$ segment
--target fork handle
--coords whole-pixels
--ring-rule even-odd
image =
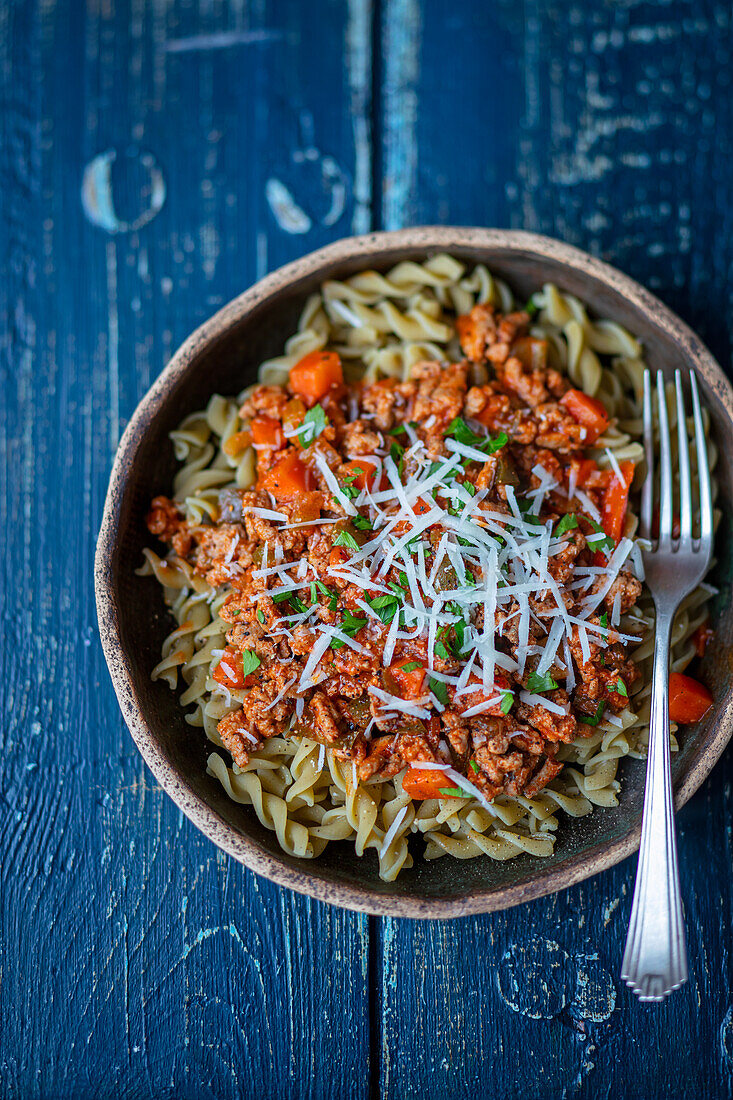
[[[685,937],[679,885],[670,762],[669,695],[669,659],[673,611],[657,606],[657,613],[651,700],[650,731],[639,860],[628,935],[622,968],[622,977],[642,1001],[659,1001],[686,981],[688,976]]]

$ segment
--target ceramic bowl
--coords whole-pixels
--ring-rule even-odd
[[[593,314],[617,320],[643,341],[649,366],[670,373],[676,368],[697,370],[721,453],[717,473],[725,515],[733,504],[733,390],[716,361],[689,328],[649,292],[613,268],[561,242],[522,232],[467,228],[425,227],[342,240],[275,271],[219,311],[183,344],[137,408],[123,436],[112,471],[96,556],[96,585],[101,641],[124,718],[150,770],[179,807],[211,841],[255,872],[279,884],[330,903],[374,914],[429,918],[444,918],[500,909],[565,888],[618,862],[638,848],[644,764],[626,760],[620,770],[623,783],[620,805],[576,820],[563,818],[554,855],[544,860],[524,856],[502,863],[488,859],[424,861],[417,838],[415,866],[390,884],[380,881],[374,852],[357,859],[350,843],[330,844],[319,859],[305,862],[286,855],[250,809],[229,801],[219,783],[206,773],[207,742],[203,732],[188,725],[175,693],[149,678],[170,625],[156,581],[134,575],[150,539],[143,520],[151,497],[170,488],[175,466],[168,434],[187,414],[205,405],[212,393],[235,394],[255,379],[259,362],[282,351],[284,342],[295,329],[304,300],[326,279],[340,279],[367,268],[385,271],[404,259],[420,260],[444,250],[467,264],[483,263],[512,286],[521,301],[548,280],[584,300]],[[672,770],[678,806],[690,798],[710,772],[732,733],[733,697],[729,661],[733,616],[726,576],[717,575],[723,590],[715,610],[716,637],[705,658],[705,680],[714,688],[715,706],[699,726],[686,728]],[[727,530],[722,529],[717,544],[727,543]]]

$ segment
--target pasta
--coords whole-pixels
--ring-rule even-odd
[[[175,549],[164,558],[148,548],[139,574],[156,578],[176,625],[166,639],[152,677],[177,690],[189,724],[202,728],[214,747],[207,766],[231,799],[251,808],[287,853],[305,859],[317,857],[330,841],[350,841],[357,856],[375,851],[381,877],[389,882],[412,864],[410,837],[423,837],[425,859],[489,857],[500,861],[526,854],[542,858],[553,853],[561,816],[579,817],[618,803],[620,760],[644,755],[647,741],[655,612],[645,592],[624,611],[613,608],[612,625],[622,635],[639,638],[632,656],[642,675],[629,688],[626,706],[600,716],[593,729],[559,746],[553,759],[563,770],[531,794],[501,790],[488,800],[464,795],[415,798],[404,787],[405,773],[364,776],[331,745],[310,737],[294,713],[290,731],[260,740],[253,736],[241,763],[226,760],[220,729],[223,720],[247,706],[248,687],[214,675],[225,656],[232,618],[225,618],[233,590],[225,572],[213,584]],[[285,344],[285,353],[260,365],[259,380],[265,386],[282,387],[303,356],[324,351],[338,354],[346,383],[410,382],[417,364],[463,359],[457,319],[484,305],[511,317],[516,307],[509,287],[480,265],[469,272],[451,256],[438,255],[421,264],[405,261],[385,274],[367,270],[341,282],[329,281],[306,302],[297,331]],[[532,296],[526,329],[533,346],[542,346],[557,375],[567,378],[576,391],[600,401],[607,414],[606,430],[586,448],[596,469],[612,479],[625,463],[642,468],[641,399],[644,362],[640,343],[616,322],[591,319],[581,301],[548,284]],[[180,466],[173,485],[173,504],[186,524],[197,530],[217,523],[224,492],[254,488],[258,469],[247,406],[255,387],[247,387],[235,399],[213,395],[206,409],[188,416],[170,436]],[[701,585],[680,607],[672,637],[672,669],[680,672],[694,659],[708,615],[709,586]],[[470,382],[479,389],[490,378],[490,365],[471,355]],[[622,534],[631,547],[637,522],[629,507]],[[675,426],[673,390],[669,397],[670,421]]]

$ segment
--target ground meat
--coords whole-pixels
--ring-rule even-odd
[[[218,722],[217,729],[222,742],[229,752],[237,765],[243,768],[249,763],[249,754],[262,746],[263,740],[253,736],[246,736],[251,733],[250,723],[244,709],[240,709],[227,715]]]
[[[149,528],[226,597],[217,603],[231,653],[249,655],[245,681],[229,685],[246,693],[246,704],[218,722],[222,742],[240,766],[271,736],[311,737],[357,768],[359,778],[392,778],[415,761],[450,763],[490,798],[500,795],[533,797],[561,772],[560,748],[592,730],[601,705],[619,713],[640,673],[605,621],[609,644],[599,646],[597,630],[581,645],[577,625],[548,670],[557,687],[542,692],[534,705],[523,701],[560,605],[573,616],[584,616],[583,604],[605,584],[603,573],[592,584],[585,569],[599,560],[586,540],[591,530],[586,500],[568,498],[568,484],[578,482],[601,515],[608,477],[588,456],[584,429],[559,402],[569,381],[554,368],[553,347],[528,336],[529,318],[523,311],[505,315],[485,303],[458,320],[458,333],[468,361],[451,364],[427,361],[414,364],[407,381],[387,378],[350,387],[336,383],[321,397],[317,437],[303,446],[294,433],[313,400],[304,401],[279,386],[257,386],[242,405],[237,455],[251,443],[249,420],[262,414],[278,422],[277,447],[258,448],[256,488],[222,488],[212,522],[187,524],[181,505],[166,497],[155,497],[147,519]],[[516,509],[528,510],[530,492],[545,483],[539,467],[557,483],[542,495],[538,529],[555,527],[569,509],[578,509],[577,525],[552,539],[546,567],[555,584],[522,584],[527,561],[515,566],[512,580],[527,599],[505,592],[491,623],[498,659],[493,691],[502,698],[487,712],[479,666],[460,691],[454,678],[441,686],[440,675],[457,676],[465,667],[462,637],[468,624],[481,633],[488,604],[474,603],[470,621],[461,627],[462,604],[447,595],[442,609],[453,617],[440,627],[429,656],[425,608],[394,624],[415,583],[433,585],[440,594],[455,590],[465,567],[481,587],[481,555],[433,561],[460,513],[469,495],[477,497],[474,521],[495,537],[498,549],[528,535]],[[391,552],[410,524],[390,512],[400,505],[385,492],[385,479],[375,490],[382,512],[365,507],[354,516],[354,461],[371,456],[397,465],[403,485],[450,454],[449,434],[484,448],[485,462],[469,460],[452,470],[450,483],[431,490],[414,507],[415,516],[425,515],[440,499],[445,517],[406,541],[415,569],[409,578]],[[602,610],[627,612],[638,599],[642,584],[626,570],[617,576],[589,623],[599,629]],[[290,465],[274,496],[265,490],[272,461],[284,457]],[[528,653],[520,651],[522,609],[528,607]],[[576,688],[568,695],[567,651],[574,667]],[[375,529],[394,545],[374,552]],[[338,629],[324,649],[323,626]],[[314,669],[308,661],[317,644],[322,655]],[[307,663],[311,680],[300,687]],[[451,425],[461,416],[469,425]]]

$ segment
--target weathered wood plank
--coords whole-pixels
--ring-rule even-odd
[[[384,168],[382,216],[385,227],[434,221],[524,227],[564,238],[605,257],[653,288],[698,329],[725,365],[729,362],[731,331],[729,277],[733,255],[729,226],[733,197],[731,172],[731,9],[725,4],[499,4],[454,3],[441,21],[413,0],[386,0],[383,13],[382,161]],[[381,931],[383,969],[380,1001],[381,1091],[389,1097],[708,1096],[731,1094],[731,882],[729,752],[704,788],[680,816],[680,850],[692,969],[691,983],[661,1007],[640,1007],[618,980],[635,867],[634,860],[566,893],[510,912],[438,926],[384,921]]]
[[[0,556],[4,675],[0,681],[2,708],[2,959],[0,1069],[4,1096],[229,1097],[262,1091],[275,1098],[365,1096],[369,1087],[368,924],[365,918],[322,907],[261,882],[215,851],[179,814],[150,778],[123,727],[97,641],[91,577],[93,546],[114,446],[125,420],[174,347],[207,315],[270,267],[368,222],[370,199],[368,132],[370,20],[369,0],[319,4],[320,18],[295,0],[235,6],[127,3],[81,6],[62,0],[56,5],[3,4],[1,20],[3,256],[0,433],[0,518],[5,552]]]

